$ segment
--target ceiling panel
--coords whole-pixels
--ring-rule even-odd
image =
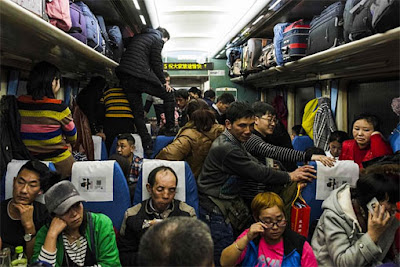
[[[164,56],[168,56],[168,53],[179,51],[204,51],[210,54],[222,40],[226,39],[234,27],[256,3],[264,0],[168,0],[146,0],[146,9],[152,8],[156,10],[153,10],[152,25],[166,28],[169,32],[171,36],[170,41],[165,44],[163,51]],[[147,4],[151,1],[151,5]]]

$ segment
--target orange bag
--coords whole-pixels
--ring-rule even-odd
[[[300,185],[298,185],[297,189],[297,193],[295,198],[291,206],[291,229],[296,232],[308,238],[310,219],[310,215],[311,209],[309,205],[307,204],[303,198],[300,193]]]

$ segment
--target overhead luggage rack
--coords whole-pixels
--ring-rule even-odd
[[[51,62],[60,68],[64,76],[70,77],[83,76],[89,73],[107,76],[112,75],[112,70],[119,65],[118,63],[108,58],[59,29],[27,10],[16,4],[10,0],[0,0],[0,34],[1,64],[28,70],[30,69],[33,62],[44,60]]]
[[[399,77],[400,64],[399,60],[400,42],[400,27],[390,30],[385,33],[377,34],[327,50],[287,63],[282,66],[272,67],[266,70],[251,74],[245,77],[232,78],[231,81],[237,83],[244,83],[258,87],[273,87],[278,85],[299,83],[337,78],[356,77]]]

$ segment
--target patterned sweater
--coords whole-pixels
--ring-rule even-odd
[[[21,138],[31,154],[41,160],[52,161],[56,163],[61,161],[71,156],[66,143],[74,143],[77,138],[76,130],[70,109],[60,100],[45,97],[41,100],[33,100],[31,96],[26,95],[18,97],[18,106],[21,117]]]

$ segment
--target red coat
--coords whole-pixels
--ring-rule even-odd
[[[359,165],[362,170],[362,162],[371,160],[374,158],[386,155],[390,155],[393,154],[392,150],[389,144],[384,140],[380,134],[377,134],[372,136],[371,135],[370,144],[371,145],[361,150],[354,139],[345,141],[343,142],[342,147],[341,156],[340,154],[339,160],[352,160]]]

